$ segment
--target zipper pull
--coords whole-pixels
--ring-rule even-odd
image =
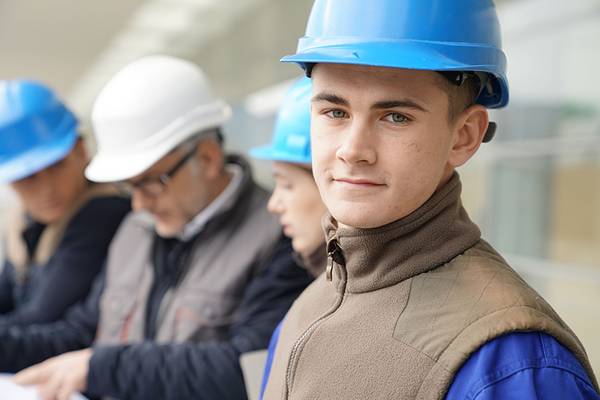
[[[332,281],[333,262],[332,258],[329,255],[327,261],[326,273],[326,277],[327,281]]]
[[[330,240],[327,244],[327,255],[328,255],[326,271],[326,277],[327,281],[332,281],[333,270],[333,266],[334,262],[341,265],[345,264],[345,262],[341,248],[340,247],[336,238]]]

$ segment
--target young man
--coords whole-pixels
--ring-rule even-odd
[[[17,370],[61,353],[81,349],[46,361],[18,374],[17,383],[38,385],[46,399],[66,399],[72,391],[87,391],[91,396],[130,399],[244,399],[246,395],[238,357],[244,352],[265,348],[273,330],[296,297],[310,281],[308,274],[293,263],[289,241],[282,236],[280,224],[265,210],[269,194],[253,181],[248,164],[242,158],[224,155],[220,128],[229,116],[229,106],[213,96],[203,73],[192,63],[167,56],[154,56],[141,59],[125,67],[104,87],[94,106],[92,119],[99,149],[85,173],[93,181],[118,181],[131,190],[134,213],[126,219],[110,247],[105,281],[100,283],[84,307],[72,310],[64,321],[30,330],[0,332],[0,370]]]
[[[104,263],[109,244],[123,218],[130,210],[129,199],[121,195],[113,185],[93,184],[84,178],[84,170],[89,160],[84,144],[77,131],[79,122],[51,89],[38,82],[23,80],[0,81],[0,182],[7,183],[16,192],[19,202],[17,209],[9,211],[5,225],[5,261],[0,273],[0,326],[22,326],[50,322],[61,318],[70,306],[85,298]]]
[[[447,0],[431,2],[420,0],[316,0],[297,54],[283,59],[300,64],[313,79],[312,121],[313,173],[324,201],[332,216],[325,222],[328,256],[327,272],[302,294],[284,320],[265,395],[265,399],[596,399],[598,386],[582,344],[549,305],[532,290],[480,236],[479,228],[470,220],[460,202],[461,181],[454,169],[464,164],[493,133],[486,108],[499,108],[508,103],[508,90],[498,22],[492,0]]]

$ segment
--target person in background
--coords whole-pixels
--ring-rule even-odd
[[[69,307],[87,296],[94,280],[103,266],[109,244],[124,217],[130,210],[129,199],[121,195],[114,185],[90,183],[83,175],[89,160],[83,141],[78,133],[78,122],[74,115],[47,86],[37,82],[25,80],[0,81],[0,182],[9,184],[17,195],[19,207],[9,211],[4,223],[4,264],[0,273],[0,326],[20,326],[51,322],[61,318]]]
[[[273,161],[273,171],[275,186],[268,203],[268,210],[278,216],[285,235],[291,238],[293,248],[300,261],[315,277],[324,271],[326,259],[325,240],[321,225],[321,218],[326,214],[326,209],[322,201],[312,174],[311,165],[310,134],[310,108],[311,86],[310,79],[303,77],[294,82],[278,112],[271,144],[250,149],[250,155],[257,159]]]
[[[269,400],[324,399],[520,399],[598,399],[598,384],[582,343],[546,301],[530,287],[482,237],[479,228],[470,219],[461,202],[461,181],[456,169],[469,161],[483,143],[492,139],[496,125],[489,122],[488,108],[502,108],[509,98],[505,56],[501,48],[499,24],[493,0],[316,0],[296,54],[282,60],[300,64],[312,80],[311,134],[313,175],[329,214],[324,220],[328,255],[327,270],[296,301],[283,321],[264,398]]]
[[[321,226],[321,220],[327,211],[322,201],[312,174],[311,165],[310,132],[310,116],[311,80],[304,77],[295,81],[286,95],[278,113],[270,144],[250,149],[250,155],[257,159],[273,161],[273,173],[275,180],[275,187],[268,204],[269,211],[278,216],[285,234],[291,238],[293,248],[300,264],[307,268],[316,278],[324,271],[326,260],[325,239]],[[269,346],[266,365],[261,388],[261,397],[267,381],[281,325],[280,323],[275,330]]]
[[[73,391],[86,392],[89,396],[128,399],[207,399],[244,400],[246,395],[239,357],[243,353],[266,348],[272,332],[297,296],[313,279],[294,263],[289,240],[283,236],[277,220],[265,210],[269,194],[255,183],[248,163],[243,158],[225,153],[221,128],[230,116],[230,107],[213,95],[204,73],[193,63],[173,57],[156,55],[140,59],[124,67],[103,88],[93,107],[92,122],[99,149],[86,170],[88,179],[101,182],[114,181],[131,191],[134,213],[127,217],[111,244],[104,278],[82,306],[71,309],[64,320],[32,329],[0,331],[0,371],[14,371],[47,360],[17,374],[16,383],[37,385],[45,399],[67,399]]]

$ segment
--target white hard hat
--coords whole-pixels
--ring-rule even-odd
[[[102,182],[118,181],[128,179],[142,173],[191,136],[205,130],[221,126],[231,115],[230,107],[223,101],[214,97],[204,74],[194,63],[168,56],[157,55],[145,57],[126,66],[111,79],[102,90],[95,102],[92,113],[92,122],[97,144],[97,153],[85,171],[86,177],[93,181]]]

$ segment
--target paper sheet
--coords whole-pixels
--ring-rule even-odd
[[[253,352],[242,354],[240,358],[240,362],[244,377],[247,394],[249,400],[258,400],[259,396],[263,373],[268,353],[265,349]]]
[[[38,394],[36,389],[32,387],[24,387],[17,385],[11,381],[12,375],[8,374],[0,374],[0,399],[21,400],[41,400],[41,398]],[[71,396],[71,400],[86,400],[85,397],[78,394]]]

